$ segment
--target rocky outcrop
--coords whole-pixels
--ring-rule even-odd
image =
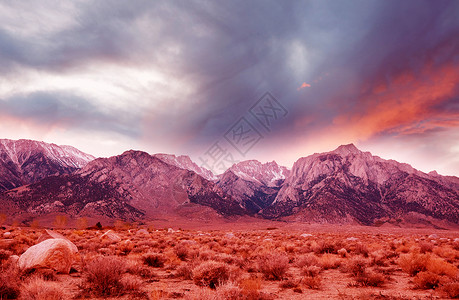
[[[57,175],[68,174],[84,166],[95,157],[84,153],[70,146],[60,146],[53,144],[29,140],[14,140],[0,139],[0,192],[18,187],[27,184],[33,183],[52,175]]]
[[[380,218],[397,218],[402,217],[409,212],[414,212],[457,223],[459,222],[459,186],[450,179],[446,179],[442,176],[433,176],[419,171],[406,164],[399,163],[392,160],[385,160],[366,152],[359,151],[353,144],[342,146],[331,152],[312,155],[298,160],[294,165],[290,174],[287,178],[272,204],[261,212],[266,218],[276,218],[294,215],[300,220],[334,222],[354,222],[370,225]]]
[[[275,161],[263,164],[255,160],[251,160],[238,163],[234,165],[221,175],[217,183],[226,193],[235,199],[251,213],[255,214],[272,204],[283,182],[290,171],[285,167],[279,166]]]
[[[132,220],[156,218],[171,214],[182,206],[187,205],[197,205],[211,207],[221,214],[226,215],[240,215],[245,213],[245,209],[225,193],[218,186],[192,171],[171,165],[156,157],[140,151],[127,151],[121,155],[108,158],[100,158],[93,161],[77,172],[67,175],[49,177],[41,181],[23,188],[10,190],[3,195],[3,202],[7,205],[15,205],[17,214],[25,213],[32,215],[36,215],[60,212],[73,216],[103,216],[115,219]]]

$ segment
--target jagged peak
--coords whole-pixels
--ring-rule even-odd
[[[342,154],[345,155],[353,154],[356,154],[363,153],[352,143],[344,145],[339,146],[337,149],[336,149],[331,152]]]

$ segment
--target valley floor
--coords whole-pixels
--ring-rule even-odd
[[[158,221],[153,225],[139,227],[120,223],[115,227],[98,229],[53,229],[78,247],[69,274],[60,274],[50,269],[40,268],[24,271],[17,268],[13,255],[21,255],[31,246],[46,238],[46,229],[10,227],[0,230],[0,258],[1,262],[0,299],[82,299],[86,298],[97,299],[447,299],[459,297],[459,232],[452,230],[438,230],[423,228],[396,228],[325,225],[294,225],[286,223],[265,222],[249,224],[245,226],[225,228],[227,224],[220,224],[218,230],[191,228],[178,230],[180,223],[170,228]]]

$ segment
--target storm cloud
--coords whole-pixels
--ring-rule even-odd
[[[72,128],[89,137],[95,131],[124,136],[118,148],[133,148],[129,141],[151,152],[171,152],[191,155],[195,159],[224,134],[265,92],[270,92],[289,112],[286,118],[276,123],[260,144],[244,158],[279,161],[289,166],[297,158],[318,151],[330,150],[342,143],[354,142],[365,150],[379,151],[388,158],[405,159],[396,153],[381,150],[388,140],[397,143],[403,136],[405,149],[419,149],[418,159],[408,162],[424,170],[434,169],[423,158],[438,155],[452,160],[459,155],[459,145],[438,141],[453,138],[458,126],[459,44],[459,3],[455,1],[389,1],[164,1],[68,1],[25,1],[0,4],[0,116],[20,119],[43,127],[43,131]],[[97,155],[114,155],[111,148],[74,145]],[[459,175],[459,161],[443,164],[439,171]],[[434,141],[438,144],[436,149],[418,147]]]

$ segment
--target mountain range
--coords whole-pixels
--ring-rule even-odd
[[[318,153],[298,159],[290,170],[274,162],[264,163],[254,160],[237,163],[218,176],[194,163],[189,157],[164,154],[151,155],[145,152],[129,150],[120,155],[107,158],[95,158],[72,147],[27,140],[0,140],[0,211],[17,220],[29,220],[43,215],[61,213],[74,218],[86,216],[128,220],[142,220],[167,219],[182,214],[189,216],[214,214],[226,217],[247,215],[259,218],[290,221],[329,223],[354,223],[366,225],[377,225],[409,217],[428,222],[435,220],[457,224],[459,220],[459,178],[452,176],[441,176],[435,172],[423,173],[406,164],[384,159],[359,150],[353,144],[343,145],[330,152]]]

